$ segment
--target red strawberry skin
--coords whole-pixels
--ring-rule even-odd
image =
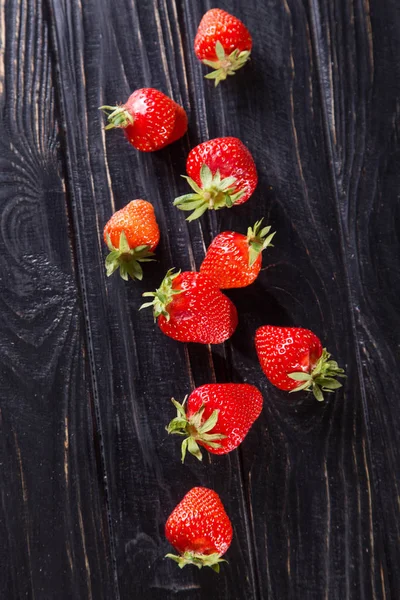
[[[282,327],[267,325],[259,328],[256,333],[255,341],[258,357],[263,370],[269,381],[281,390],[292,391],[303,382],[293,380],[286,375],[290,373],[298,372],[311,373],[322,353],[323,349],[320,341],[316,335],[308,329],[292,327]]]
[[[260,253],[253,265],[249,266],[249,245],[247,236],[233,231],[229,231],[221,233],[214,238],[208,249],[204,260],[199,271],[208,276],[221,289],[238,288],[247,286],[254,282],[260,271],[262,263],[262,255]]]
[[[188,126],[188,119],[185,109],[176,103],[175,114],[175,119],[174,128],[168,140],[168,145],[176,141],[182,137],[186,133]]]
[[[229,518],[217,493],[210,489],[202,487],[193,487],[184,497],[171,514],[166,522],[165,531],[166,538],[176,549],[179,553],[192,552],[207,555],[215,553],[223,555],[230,546],[233,534],[232,526]]]
[[[218,420],[215,426],[209,433],[214,434],[221,434],[227,437],[217,440],[221,447],[214,448],[199,440],[198,443],[211,453],[220,455],[225,454],[235,449],[244,439],[250,428],[261,412],[263,404],[263,398],[261,393],[254,385],[228,383],[230,384],[207,384],[197,388],[189,396],[186,412],[188,419],[204,405],[203,422],[207,420],[215,410],[218,410]]]
[[[236,180],[234,186],[236,192],[243,190],[244,194],[235,202],[235,205],[242,204],[248,200],[256,188],[258,181],[258,177],[256,167],[252,155],[246,147],[238,138],[232,137],[214,138],[197,146],[191,150],[188,156],[186,166],[187,174],[191,178],[201,187],[200,171],[203,164],[207,165],[214,175],[218,170],[223,178],[234,176]]]
[[[200,61],[205,59],[213,61],[217,60],[215,49],[217,40],[221,43],[226,54],[229,54],[236,49],[240,51],[250,51],[252,47],[252,39],[248,30],[240,20],[232,15],[221,9],[211,9],[205,13],[199,25],[194,44],[195,54]]]
[[[206,344],[218,344],[227,340],[235,331],[238,321],[237,311],[234,305],[213,283],[210,279],[201,273],[193,272],[183,272],[173,280],[172,289],[177,290],[182,290],[182,293],[175,295],[170,303],[166,308],[170,316],[169,320],[163,315],[158,316],[158,324],[162,332],[176,340],[183,342],[194,342]]]

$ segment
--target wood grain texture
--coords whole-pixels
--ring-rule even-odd
[[[399,456],[398,355],[400,340],[398,205],[399,174],[400,16],[397,0],[248,0],[224,0],[218,5],[243,19],[254,36],[251,64],[215,90],[191,50],[197,25],[210,2],[182,0],[46,0],[44,8],[33,0],[7,1],[2,14],[6,15],[3,88],[2,201],[2,385],[6,400],[1,406],[2,446],[5,458],[3,503],[6,519],[2,533],[8,541],[6,577],[1,587],[14,597],[146,599],[393,600],[399,597]],[[196,269],[211,238],[223,229],[243,230],[263,215],[278,233],[258,281],[249,288],[229,292],[241,314],[238,330],[227,344],[210,348],[179,344],[163,336],[146,313],[138,313],[142,291],[156,288],[167,268]],[[195,386],[212,381],[245,381],[259,386],[265,397],[264,411],[238,452],[180,466],[177,439],[167,439],[164,427],[173,414],[168,398],[181,398]],[[254,155],[261,182],[246,205],[202,217],[200,222],[189,224],[171,202],[187,188],[180,178],[189,149],[201,141],[224,134],[241,137]],[[316,332],[348,373],[345,387],[321,405],[305,395],[289,396],[269,385],[258,366],[253,343],[255,328],[265,323],[306,326]],[[171,510],[189,488],[201,484],[217,490],[234,524],[234,540],[219,578],[210,570],[180,569],[162,557],[170,550],[162,529]],[[151,155],[137,153],[118,130],[105,134],[98,106],[125,100],[134,88],[156,86],[185,106],[189,115],[189,135],[172,146]],[[138,196],[153,201],[162,233],[157,263],[147,265],[144,283],[124,283],[116,277],[105,281],[102,228],[112,212]],[[50,533],[44,533],[43,515],[45,510],[58,517]],[[74,575],[63,565],[67,547],[75,558]],[[76,483],[67,495],[66,474]],[[51,562],[41,545],[53,548]],[[55,143],[59,124],[61,148]],[[72,457],[65,472],[65,453]]]
[[[83,323],[72,243],[69,209],[66,202],[65,181],[59,142],[48,25],[43,18],[41,3],[34,0],[0,3],[1,42],[0,65],[1,108],[0,169],[0,285],[1,289],[0,330],[0,426],[1,546],[0,597],[6,599],[85,598],[89,599],[110,598],[114,593],[103,492],[97,463],[88,368],[86,362]]]

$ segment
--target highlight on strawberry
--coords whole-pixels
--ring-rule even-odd
[[[222,232],[216,236],[210,245],[199,271],[210,277],[220,289],[238,288],[247,286],[254,282],[258,276],[262,265],[262,252],[268,247],[272,246],[272,240],[276,232],[271,232],[271,226],[262,227],[263,218],[255,223],[254,227],[249,227],[246,235],[231,231]]]
[[[228,453],[237,448],[243,441],[252,425],[261,413],[263,402],[262,394],[254,385],[229,383],[227,384],[206,384],[197,388],[180,404],[175,399],[171,400],[177,410],[177,415],[166,428],[168,433],[185,436],[181,446],[182,464],[188,452],[201,461],[202,459],[201,446],[211,453],[219,455]]]
[[[122,128],[128,141],[137,149],[144,152],[152,152],[161,149],[177,140],[185,134],[187,130],[188,120],[185,110],[170,98],[158,90],[151,88],[142,88],[132,93],[125,104],[113,106],[104,105],[99,108],[107,115],[108,123],[104,129],[108,130],[114,128]]]
[[[200,217],[208,210],[215,210],[245,203],[251,196],[257,186],[258,178],[256,167],[252,155],[243,143],[237,137],[225,137],[209,140],[200,144],[191,150],[188,156],[186,166],[187,176],[183,176],[194,192],[175,198],[174,205],[182,211],[193,211],[187,220],[192,221]]]
[[[345,378],[344,370],[339,367],[337,362],[333,360],[316,335],[310,330],[298,327],[282,327],[267,325],[259,328],[256,333],[255,343],[260,364],[265,374],[271,383],[280,389],[291,392],[306,391],[312,392],[318,401],[324,401],[324,393],[331,393],[343,386],[336,378]]]
[[[225,561],[222,557],[226,552],[231,544],[233,533],[231,522],[217,493],[210,489],[203,487],[194,487],[187,493],[168,518],[165,527],[166,538],[179,553],[178,555],[170,554],[165,555],[177,563],[180,568],[190,564],[200,568],[208,566],[218,573],[220,569],[220,563]]]
[[[160,233],[152,204],[142,199],[132,201],[122,209],[114,213],[105,226],[103,236],[109,250],[105,263],[107,276],[111,276],[118,268],[122,278],[127,281],[129,277],[133,279],[143,280],[143,271],[140,263],[153,261],[154,251],[159,243]]]
[[[235,331],[238,321],[236,308],[229,298],[223,294],[207,276],[197,272],[175,272],[171,268],[167,273],[159,288],[154,292],[147,292],[142,295],[153,299],[143,304],[140,308],[152,307],[154,318],[158,322],[158,326],[164,334],[178,341],[208,344],[219,344],[227,340]]]
[[[206,12],[200,22],[194,43],[194,48],[197,58],[214,70],[206,75],[206,79],[214,79],[215,86],[244,66],[249,59],[252,47],[252,38],[246,26],[236,17],[221,9],[215,8]]]

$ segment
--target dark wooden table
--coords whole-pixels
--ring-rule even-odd
[[[210,600],[396,600],[400,598],[399,439],[400,255],[399,232],[400,146],[400,3],[393,0],[221,0],[220,6],[242,18],[254,36],[253,61],[216,91],[191,50],[197,24],[211,3],[200,0],[0,0],[1,181],[0,194],[1,507],[0,598],[6,600],[129,600]],[[242,229],[262,216],[278,231],[275,246],[264,258],[264,270],[252,287],[230,293],[240,312],[240,326],[228,344],[212,347],[184,346],[162,335],[149,314],[138,312],[142,292],[156,288],[167,268],[196,269],[213,235],[224,229]],[[252,382],[264,392],[264,411],[238,452],[180,466],[177,439],[168,439],[164,427],[173,414],[169,397],[181,398],[196,385],[216,381]],[[222,135],[239,136],[253,152],[259,173],[259,187],[247,205],[207,216],[189,225],[171,201],[187,189],[181,177],[189,149],[201,141]],[[321,404],[308,395],[289,396],[270,386],[259,368],[253,344],[255,328],[265,323],[300,325],[314,329],[347,372],[345,387]],[[218,491],[234,524],[234,539],[219,577],[209,569],[179,568],[162,557],[171,549],[163,534],[165,519],[184,493],[194,485],[206,485]],[[105,134],[98,106],[125,100],[131,91],[142,86],[155,86],[186,106],[190,119],[188,136],[158,154],[137,153],[118,130]],[[138,196],[154,202],[162,234],[157,263],[147,266],[143,284],[105,278],[102,228],[112,212]]]

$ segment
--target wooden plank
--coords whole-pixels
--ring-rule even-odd
[[[67,204],[49,45],[49,31],[42,12],[42,3],[36,0],[0,1],[0,183],[0,249],[0,386],[1,390],[0,423],[1,550],[0,597],[9,599],[80,598],[109,600],[114,593],[104,499],[93,440],[92,410],[79,291],[76,278],[69,210]]]

